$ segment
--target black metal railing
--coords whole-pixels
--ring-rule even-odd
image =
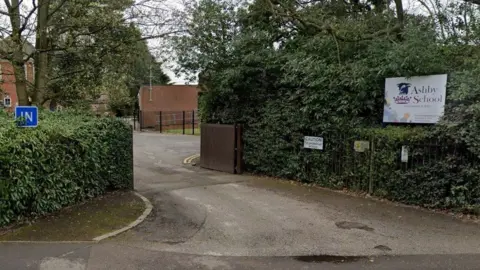
[[[200,123],[197,110],[191,110],[189,111],[139,111],[136,118],[138,119],[139,129],[141,131],[148,130],[153,131],[157,131],[161,133],[183,134],[190,135],[200,135],[199,124]]]

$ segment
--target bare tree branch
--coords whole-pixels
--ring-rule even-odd
[[[184,33],[188,32],[185,30],[176,30],[178,31],[173,31],[161,34],[155,35],[145,36],[140,39],[139,40],[139,41],[146,40],[161,38],[171,35],[176,34]]]
[[[465,2],[474,4],[479,5],[480,5],[480,0],[464,0]]]
[[[27,26],[31,16],[35,13],[38,7],[37,8],[36,1],[34,0],[32,0],[32,8],[24,19],[24,21],[19,31],[22,32],[24,31]]]
[[[279,2],[279,5],[287,12],[280,12],[275,9],[274,5],[271,0],[267,0],[270,4],[271,11],[279,15],[279,16],[286,17],[292,19],[294,23],[300,23],[304,29],[305,28],[311,27],[316,29],[320,32],[324,32],[330,35],[334,35],[336,39],[345,42],[357,42],[361,41],[370,40],[380,36],[398,33],[402,30],[403,26],[401,22],[403,22],[403,12],[401,18],[399,18],[399,23],[398,23],[392,27],[388,27],[384,29],[378,31],[371,34],[365,35],[359,38],[353,38],[345,37],[341,36],[336,33],[336,29],[329,24],[321,25],[317,23],[303,18],[291,7],[287,7]],[[396,1],[402,1],[398,0]]]
[[[61,9],[68,0],[63,0],[54,8],[56,9],[51,10],[53,11],[48,14],[48,19],[49,19],[57,12]]]
[[[8,10],[10,10],[12,7],[10,2],[8,1],[10,0],[4,0],[4,2]],[[6,14],[9,15],[9,13]]]

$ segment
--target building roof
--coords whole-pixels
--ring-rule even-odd
[[[12,42],[10,38],[3,38],[5,39],[0,39],[0,59],[4,59],[9,58],[6,56],[10,54],[14,51],[12,49],[13,45]],[[35,51],[35,47],[29,42],[26,39],[23,43],[23,46],[24,58],[26,58],[30,55]]]

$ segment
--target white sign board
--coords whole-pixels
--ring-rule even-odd
[[[323,150],[323,137],[319,137],[305,136],[304,139],[304,148],[312,149]]]
[[[408,162],[408,147],[406,146],[402,146],[401,155],[401,162],[405,162],[404,163]]]
[[[387,78],[385,84],[385,93],[383,123],[411,123],[424,124],[437,123],[442,115],[443,117],[446,95],[447,74],[437,75],[406,78],[405,77]]]

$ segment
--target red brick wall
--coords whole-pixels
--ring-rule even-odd
[[[140,110],[142,111],[143,125],[147,127],[151,127],[158,126],[159,122],[159,112],[162,111],[162,123],[171,123],[171,125],[182,125],[182,111],[186,111],[186,123],[192,123],[188,119],[192,111],[196,111],[198,107],[198,96],[199,88],[195,85],[170,85],[168,86],[152,86],[151,99],[150,96],[149,86],[144,86],[140,89],[139,96],[139,100]],[[175,117],[175,122],[172,122],[173,115],[172,112],[176,112]]]
[[[143,86],[140,90],[140,98],[139,100],[141,111],[173,111],[196,110],[198,106],[198,93],[199,89],[195,86],[183,85],[173,85],[169,86],[153,86],[152,88],[151,101],[150,96],[149,86]]]
[[[153,111],[142,111],[140,116],[142,120],[143,127],[148,128],[152,128],[159,129],[162,124],[162,130],[175,129],[181,129],[183,126],[183,111],[171,112],[162,112],[161,117],[161,123],[160,120],[160,113]],[[199,121],[199,120],[198,111],[185,111],[185,123],[186,129],[192,128],[192,122],[194,122],[196,127]]]
[[[34,66],[32,62],[29,62],[25,65],[27,65],[26,72],[27,70],[27,80],[31,83],[33,83],[35,79],[34,76]]]
[[[15,79],[13,65],[9,62],[4,60],[0,60],[2,79],[0,82],[0,89],[3,91],[0,93],[0,97],[3,102],[4,95],[8,95],[10,97],[12,106],[10,108],[6,108],[7,111],[13,111],[15,106],[18,101],[15,84],[16,80]],[[30,83],[34,83],[34,67],[33,63],[29,62],[26,69],[27,74],[27,79]]]

